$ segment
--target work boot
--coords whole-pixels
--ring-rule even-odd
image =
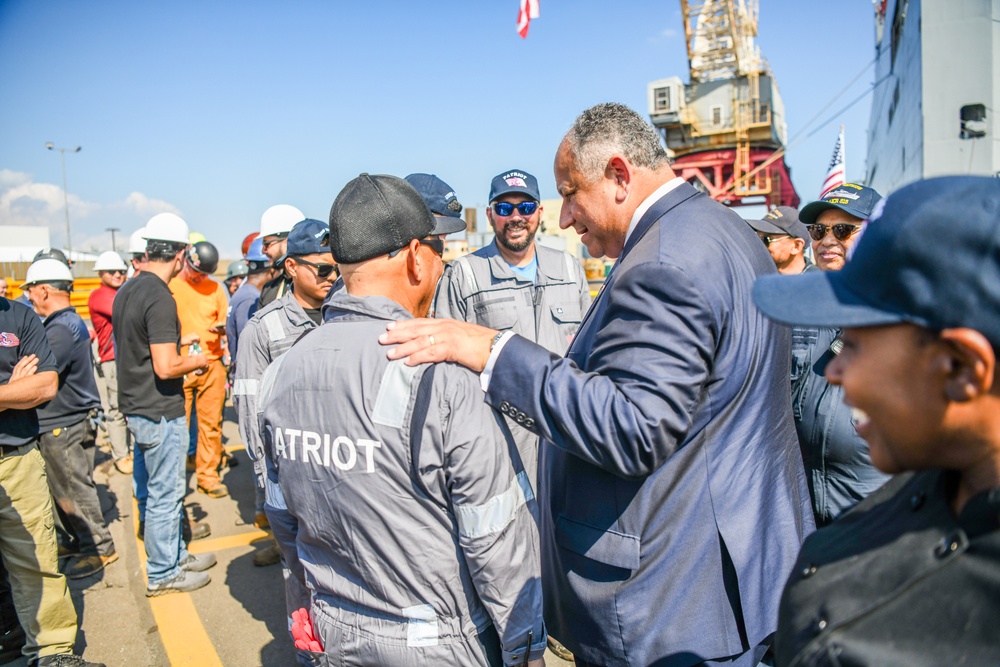
[[[277,544],[272,542],[255,553],[253,557],[253,565],[260,567],[272,565],[280,562],[280,552]]]
[[[132,455],[128,455],[120,459],[114,460],[114,468],[120,473],[126,475],[132,475],[134,466]]]
[[[151,597],[178,592],[190,592],[206,586],[211,580],[211,576],[204,572],[193,572],[185,570],[181,570],[176,576],[166,581],[154,584],[147,584],[146,596]]]
[[[206,522],[199,522],[188,520],[184,522],[182,533],[185,543],[205,538],[211,535],[211,526]]]
[[[106,667],[105,663],[96,663],[90,662],[79,656],[72,654],[57,654],[41,657],[32,664],[38,667]]]
[[[209,569],[214,566],[217,562],[216,556],[212,553],[207,553],[198,555],[190,554],[178,564],[182,570],[190,572],[202,572]]]
[[[210,487],[206,487],[199,484],[196,489],[200,492],[207,495],[212,498],[221,498],[228,495],[228,489],[225,484],[219,483]]]
[[[108,555],[100,555],[96,554],[92,555],[81,556],[65,574],[70,579],[79,579],[95,575],[108,565],[118,560],[119,557],[116,551]]]

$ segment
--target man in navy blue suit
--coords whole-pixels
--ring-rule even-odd
[[[452,360],[480,372],[487,403],[540,435],[539,488],[546,622],[550,632],[574,652],[578,665],[634,665],[757,664],[773,638],[781,590],[804,538],[814,527],[792,416],[789,383],[790,338],[788,330],[772,324],[756,310],[749,295],[755,278],[776,270],[755,232],[742,219],[674,175],[656,131],[631,110],[619,104],[601,104],[582,113],[562,142],[555,157],[555,179],[563,201],[559,226],[576,230],[591,254],[619,260],[563,359],[516,335],[461,323],[425,320],[394,324],[384,337],[393,358],[409,356],[408,364]]]

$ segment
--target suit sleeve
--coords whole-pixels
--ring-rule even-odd
[[[572,348],[567,358],[558,358],[518,335],[509,340],[498,357],[486,397],[488,404],[518,416],[522,412],[535,423],[529,425],[556,446],[606,471],[627,478],[647,477],[667,460],[687,436],[692,426],[692,415],[711,367],[717,335],[714,315],[700,292],[680,266],[647,262],[619,275],[614,287],[601,296],[610,300],[602,318],[603,328],[596,333],[587,360],[587,372],[572,362]]]
[[[542,658],[546,644],[546,633],[542,616],[542,600],[536,503],[530,482],[520,463],[515,444],[501,417],[489,409],[478,396],[472,375],[467,383],[449,383],[448,397],[450,418],[446,420],[443,442],[447,443],[444,472],[449,500],[457,520],[459,545],[467,563],[477,592],[493,621],[501,641],[505,665],[522,664],[530,636],[529,659]],[[425,432],[427,438],[442,438],[440,434]]]
[[[456,260],[447,266],[443,275],[437,286],[434,303],[434,318],[450,318],[465,321],[472,321],[467,318],[467,308],[464,296],[461,289],[464,273],[457,264],[459,260]]]

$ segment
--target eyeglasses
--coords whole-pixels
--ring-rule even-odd
[[[425,238],[418,241],[421,245],[425,245],[431,248],[434,252],[440,256],[443,256],[445,244],[444,239],[435,238]],[[408,246],[402,247],[387,254],[391,259],[407,248]]]
[[[109,274],[112,274],[127,275],[127,272],[124,270],[106,270],[105,272]]]
[[[831,226],[815,223],[815,224],[806,225],[810,236],[814,241],[820,241],[824,239],[828,232],[832,232],[836,240],[840,241],[844,241],[851,237],[860,227],[860,225],[841,223],[835,224]]]
[[[287,236],[287,234],[280,234],[273,237],[269,237],[262,240],[262,251],[266,251],[269,247],[284,240]]]
[[[497,202],[492,205],[493,211],[498,215],[504,217],[508,217],[512,215],[515,209],[523,216],[530,216],[537,210],[539,203],[534,201],[524,201],[516,204],[508,202]]]
[[[302,264],[315,268],[316,272],[318,278],[324,280],[329,279],[335,272],[339,277],[339,270],[336,264],[322,263],[320,264],[314,263],[297,256],[290,257],[296,262]]]
[[[784,238],[791,238],[787,235],[770,236],[758,233],[758,236],[762,241],[767,248],[772,243],[777,240]]]

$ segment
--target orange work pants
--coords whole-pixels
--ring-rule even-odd
[[[198,437],[196,453],[196,473],[198,486],[208,489],[216,487],[221,481],[218,470],[222,457],[222,422],[225,399],[226,370],[221,360],[214,360],[203,375],[190,373],[185,376],[184,387],[186,419],[190,425],[192,405],[196,400],[198,431]]]

